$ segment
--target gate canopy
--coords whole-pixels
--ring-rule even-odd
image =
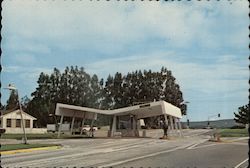
[[[150,117],[162,115],[167,115],[172,116],[178,118],[182,118],[181,111],[179,108],[171,104],[164,101],[157,101],[155,102],[154,102],[143,104],[128,107],[111,110],[103,110],[85,107],[70,105],[65,104],[57,103],[55,114],[59,116],[75,117],[79,118],[92,119],[97,119],[97,114],[112,115],[120,116],[127,115],[133,115],[137,116],[137,119]]]

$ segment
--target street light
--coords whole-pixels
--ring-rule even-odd
[[[27,144],[27,138],[25,130],[24,121],[22,113],[22,108],[19,95],[18,93],[18,89],[13,85],[9,84],[8,87],[7,87],[3,89],[7,89],[11,91],[16,91],[18,99],[19,106],[21,118],[21,121],[22,125],[21,123],[23,131],[24,144]]]

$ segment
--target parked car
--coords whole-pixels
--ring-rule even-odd
[[[90,132],[91,128],[91,126],[89,125],[85,125],[81,128],[81,132],[86,133],[86,132]],[[99,130],[98,129],[98,127],[94,126],[93,127],[93,131]]]

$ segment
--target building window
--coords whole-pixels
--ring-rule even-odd
[[[28,119],[26,120],[25,121],[25,128],[30,128],[30,120]]]
[[[21,119],[16,119],[16,127],[19,128],[21,127]]]
[[[11,119],[7,119],[7,127],[11,127]]]

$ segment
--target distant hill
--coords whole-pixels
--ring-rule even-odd
[[[215,128],[230,128],[234,126],[239,126],[240,124],[235,122],[234,119],[222,119],[224,120],[220,120],[210,121],[210,127]],[[207,127],[208,121],[199,121],[197,122],[189,122],[189,127],[192,128],[203,128]],[[182,123],[184,128],[185,128],[187,123],[185,122]]]

